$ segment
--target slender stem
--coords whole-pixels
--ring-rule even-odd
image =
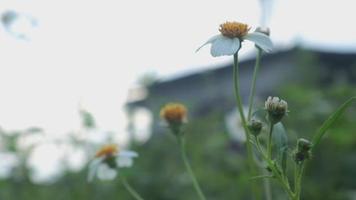
[[[294,170],[298,171],[296,173],[297,176],[294,178],[296,179],[295,183],[296,183],[295,189],[294,193],[295,191],[295,200],[299,200],[300,199],[301,187],[302,178],[304,169],[304,162],[298,165],[297,163],[297,168]]]
[[[254,99],[256,86],[257,75],[260,67],[260,61],[262,53],[262,49],[261,49],[257,47],[257,54],[256,61],[253,74],[252,83],[250,92],[249,101],[248,115],[247,119],[249,120],[251,119],[253,103],[254,103]]]
[[[297,183],[298,181],[299,167],[298,163],[295,162],[294,169],[294,190],[295,194],[298,188],[298,185],[297,187],[298,183]]]
[[[143,200],[143,199],[131,186],[127,181],[125,177],[124,176],[120,176],[119,178],[121,182],[131,195],[137,200]]]
[[[282,186],[287,193],[290,199],[295,200],[295,195],[290,187],[288,180],[280,173],[280,171],[275,165],[274,161],[266,157],[264,157],[267,162],[268,166],[271,170],[274,175]]]
[[[255,93],[256,89],[256,85],[257,75],[259,71],[260,66],[260,62],[262,53],[262,49],[258,47],[256,47],[257,51],[256,61],[255,63],[251,86],[249,99],[248,118],[247,116],[248,121],[251,120],[252,114],[252,110],[254,102]],[[263,181],[264,191],[266,199],[267,200],[272,200],[272,195],[270,179],[264,179]]]
[[[263,181],[265,196],[266,200],[272,200],[272,194],[271,187],[271,183],[270,179],[264,179]]]
[[[193,184],[194,187],[200,199],[201,200],[206,200],[206,199],[202,191],[191,167],[186,155],[184,139],[182,136],[177,136],[177,139],[180,147],[181,153],[182,158],[189,175],[191,177]]]
[[[248,127],[247,129],[247,124],[245,116],[244,117],[242,102],[240,94],[239,74],[238,57],[238,52],[234,54],[233,59],[234,57],[233,75],[234,85],[234,89],[236,101],[243,127],[245,131],[246,141],[247,155],[248,163],[250,170],[250,174],[253,175],[255,171],[253,158],[252,149],[250,142],[250,135]],[[255,194],[256,199],[260,199],[259,196],[259,191],[256,186],[256,183],[252,183],[252,189],[254,196]]]
[[[270,127],[268,141],[267,151],[268,151],[267,153],[268,159],[272,160],[272,136],[274,124],[272,122],[270,123]]]
[[[258,151],[259,151],[263,158],[267,163],[267,165],[272,172],[272,173],[276,178],[287,193],[290,199],[295,200],[295,196],[296,196],[291,189],[288,181],[285,176],[280,173],[280,171],[275,165],[273,160],[269,159],[261,145],[258,138],[256,138],[256,144]]]

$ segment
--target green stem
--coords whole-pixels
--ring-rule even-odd
[[[143,200],[143,199],[131,186],[127,181],[125,177],[124,176],[120,176],[119,178],[121,182],[130,194],[137,200]]]
[[[267,163],[267,165],[272,172],[272,173],[274,176],[276,178],[283,188],[288,195],[291,200],[295,200],[296,195],[295,195],[290,187],[289,183],[287,179],[280,171],[276,166],[273,160],[269,159],[261,145],[257,137],[256,140],[256,144],[258,151],[259,151],[263,158]]]
[[[255,63],[253,75],[252,80],[252,84],[251,86],[249,99],[248,118],[247,116],[248,121],[250,121],[252,116],[252,110],[254,102],[255,93],[256,89],[256,85],[257,75],[259,71],[260,66],[260,62],[262,54],[262,49],[258,47],[256,47],[257,51],[256,61]],[[264,179],[263,182],[264,189],[264,193],[266,198],[266,200],[272,200],[272,195],[270,179]]]
[[[191,168],[189,161],[188,161],[186,153],[185,148],[184,138],[182,136],[178,136],[177,134],[177,139],[180,147],[181,153],[182,158],[185,165],[186,169],[187,170],[190,177],[192,179],[193,185],[200,199],[201,200],[206,200],[206,199],[203,193],[195,176],[192,169]]]
[[[299,165],[296,163],[295,162],[294,169],[294,190],[295,194],[298,188],[298,186],[296,185],[298,185],[297,181],[298,183]]]
[[[248,115],[247,119],[250,120],[252,115],[252,109],[254,101],[255,92],[256,86],[257,75],[260,67],[260,61],[262,53],[262,51],[261,49],[257,47],[257,54],[256,61],[253,74],[252,83],[250,92],[249,101]]]
[[[296,185],[295,184],[295,189],[294,194],[295,192],[295,200],[299,200],[300,199],[301,189],[301,185],[302,179],[304,168],[304,162],[300,164],[297,164],[295,171],[296,171],[295,183]]]
[[[265,196],[266,200],[272,200],[272,194],[271,187],[271,183],[270,179],[264,179],[263,181]]]
[[[275,166],[274,161],[265,157],[266,160],[270,169],[284,189],[287,193],[290,199],[295,200],[295,195],[290,187],[288,180],[282,175],[279,169]]]
[[[248,127],[247,129],[247,124],[245,116],[244,117],[242,102],[240,94],[239,73],[238,56],[238,52],[234,54],[233,59],[234,57],[233,75],[234,85],[234,89],[236,101],[243,127],[245,131],[246,140],[247,156],[250,173],[253,177],[255,171],[253,158],[252,149],[250,142],[250,135]],[[260,199],[259,196],[259,191],[256,186],[256,183],[252,183],[252,189],[254,196],[255,194],[256,199]]]
[[[267,149],[268,151],[267,150],[268,154],[267,155],[268,159],[272,160],[272,137],[274,124],[271,122],[270,125],[270,127],[268,139],[268,144]]]

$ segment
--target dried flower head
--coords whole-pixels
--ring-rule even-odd
[[[241,38],[241,39],[248,34],[248,32],[251,28],[246,24],[238,22],[226,22],[222,24],[221,23],[219,31],[221,32],[222,36],[223,35],[230,38]]]
[[[182,104],[178,103],[171,103],[167,104],[161,109],[160,114],[161,118],[165,120],[168,124],[181,124],[185,122],[187,118],[187,111],[186,107]]]
[[[274,124],[277,123],[284,117],[288,110],[288,106],[287,102],[283,100],[278,97],[268,97],[268,98],[265,102],[265,108],[268,112],[269,116],[269,120]]]
[[[210,38],[210,39],[197,49],[198,52],[204,45],[211,44],[211,50],[210,48],[211,55],[215,57],[220,56],[234,55],[238,52],[241,47],[242,41],[247,40],[253,42],[260,48],[264,51],[268,52],[272,50],[273,45],[268,35],[259,32],[255,32],[249,33],[250,27],[246,24],[238,22],[226,22],[221,24],[219,30],[220,34],[214,36]]]

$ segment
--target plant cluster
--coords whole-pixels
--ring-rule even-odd
[[[349,105],[356,100],[356,97],[351,98],[339,107],[320,127],[311,139],[299,138],[295,142],[288,141],[288,136],[282,121],[289,113],[287,101],[277,97],[268,97],[263,108],[259,109],[254,109],[254,101],[256,82],[260,66],[261,57],[264,52],[270,52],[273,48],[273,44],[269,36],[270,32],[267,28],[259,27],[254,32],[250,32],[251,28],[247,24],[236,22],[227,22],[220,25],[220,34],[214,36],[201,46],[197,51],[206,45],[211,44],[210,52],[212,56],[232,56],[233,60],[233,81],[236,103],[245,133],[246,139],[247,160],[251,182],[251,190],[254,198],[272,200],[273,196],[271,189],[271,181],[277,181],[290,200],[301,200],[302,180],[307,162],[312,159],[312,154],[327,131],[344,112]],[[169,103],[161,109],[160,115],[177,140],[184,165],[192,181],[193,186],[200,200],[204,200],[209,199],[205,195],[191,167],[185,148],[185,134],[184,125],[189,122],[187,116],[188,110],[182,103]],[[117,146],[109,145],[99,150],[94,159],[90,165],[89,179],[91,181],[96,174],[103,177],[108,176],[113,178],[116,176],[118,168],[131,166],[133,163],[133,158],[138,156],[137,153],[130,151],[120,151]],[[247,116],[243,110],[243,104],[240,92],[239,67],[238,54],[245,40],[254,41],[257,52],[250,92]],[[129,185],[124,176],[119,176],[123,184],[133,197],[140,200],[144,199]],[[263,180],[265,187],[262,189],[256,181]],[[287,166],[287,160],[293,160],[293,166]],[[291,148],[291,144],[295,144]],[[292,171],[295,173],[288,173]]]

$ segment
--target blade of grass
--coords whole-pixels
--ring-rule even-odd
[[[334,123],[345,111],[355,100],[356,102],[356,97],[352,97],[341,105],[334,113],[330,115],[328,119],[324,122],[315,135],[312,142],[313,144],[313,149],[319,144],[322,138],[325,134],[326,132]]]

